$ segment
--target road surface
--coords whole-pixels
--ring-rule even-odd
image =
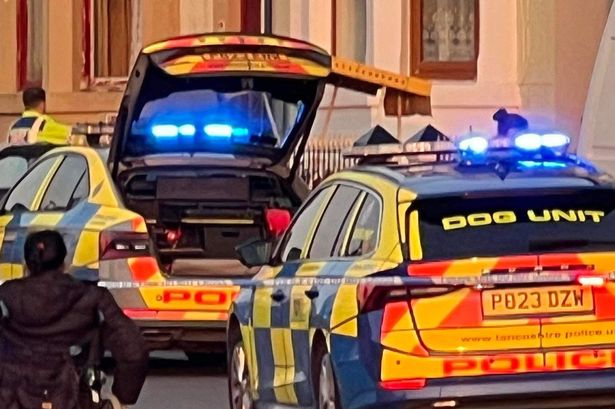
[[[182,353],[154,353],[150,365],[149,375],[139,400],[133,409],[228,409],[228,403],[226,377],[226,372],[223,357],[219,355],[204,359],[200,362],[189,361]]]

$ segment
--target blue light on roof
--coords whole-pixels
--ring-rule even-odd
[[[204,131],[207,136],[211,137],[230,138],[233,134],[233,127],[229,125],[221,124],[209,124],[204,127]]]
[[[156,125],[152,126],[151,131],[154,136],[158,138],[170,138],[178,136],[179,130],[176,125],[165,124],[163,125]]]
[[[539,150],[542,146],[542,139],[541,135],[534,133],[524,133],[517,136],[514,141],[514,144],[516,148],[527,151],[535,151]]]
[[[564,168],[568,165],[562,162],[550,161],[518,161],[519,165],[526,168]]]
[[[233,136],[240,137],[248,137],[249,135],[249,130],[248,128],[244,128],[238,127],[240,128],[233,128]]]
[[[477,154],[482,154],[486,152],[488,148],[488,142],[486,138],[479,136],[473,136],[460,141],[458,146],[461,151],[466,153]]]
[[[194,125],[190,124],[186,124],[179,126],[178,130],[180,135],[185,136],[194,136],[196,132],[196,128]]]
[[[550,133],[542,135],[541,141],[543,146],[549,148],[560,148],[566,146],[570,143],[570,138],[564,134],[558,133]]]
[[[210,137],[219,138],[228,138],[233,137],[244,138],[250,135],[249,129],[244,127],[234,127],[230,125],[224,124],[207,124],[203,129],[206,135]]]

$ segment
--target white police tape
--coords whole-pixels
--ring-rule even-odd
[[[501,285],[561,284],[576,283],[579,276],[588,277],[594,276],[602,278],[606,281],[615,281],[615,273],[601,275],[592,273],[580,274],[576,272],[526,272],[522,273],[494,274],[475,276],[456,277],[436,276],[404,276],[350,277],[305,277],[258,279],[175,279],[162,281],[143,282],[127,281],[99,281],[97,285],[110,289],[128,289],[152,287],[227,287],[231,286],[250,287],[316,286],[334,286],[367,284],[375,286],[398,286],[421,287],[440,286],[463,287],[485,287]]]

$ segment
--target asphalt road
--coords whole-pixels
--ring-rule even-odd
[[[228,409],[227,385],[226,380],[226,370],[223,356],[217,355],[208,356],[196,362],[190,361],[181,353],[154,353],[150,362],[150,372],[147,380],[138,402],[133,409]]]

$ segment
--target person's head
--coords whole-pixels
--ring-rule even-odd
[[[493,119],[499,124],[497,125],[498,131],[498,135],[501,136],[509,137],[518,132],[523,131],[528,129],[529,125],[528,121],[522,115],[508,113],[505,109],[500,109],[493,115]]]
[[[22,97],[25,110],[33,110],[42,113],[46,112],[46,95],[45,90],[39,87],[32,87],[25,90],[24,89]]]
[[[25,241],[24,250],[24,254],[26,265],[31,276],[39,275],[46,272],[57,271],[63,268],[65,259],[67,252],[63,238],[58,232],[50,230],[46,230],[29,234]]]

